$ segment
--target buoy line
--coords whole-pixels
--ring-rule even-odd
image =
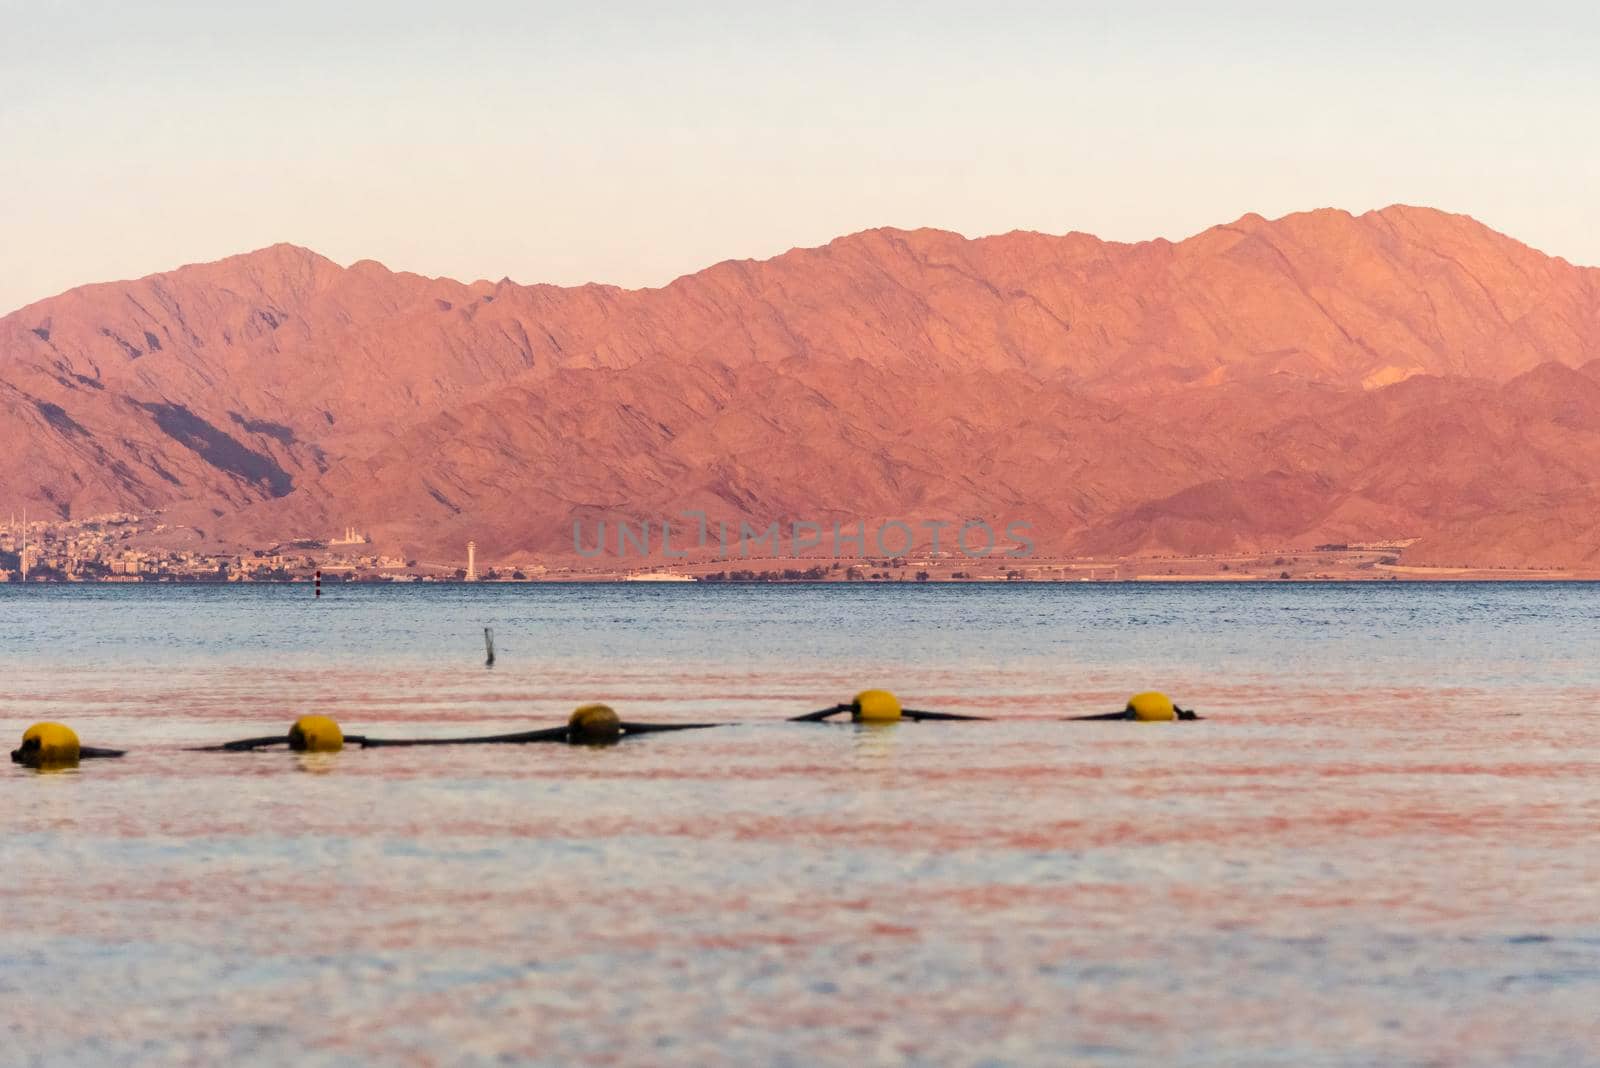
[[[577,707],[563,726],[494,735],[453,738],[385,738],[345,734],[339,724],[329,716],[316,714],[299,717],[285,734],[248,738],[185,750],[192,752],[251,752],[281,747],[294,752],[333,753],[350,746],[364,748],[432,747],[458,745],[513,745],[543,743],[608,746],[633,736],[735,725],[730,723],[645,723],[622,720],[609,705],[594,703]],[[42,771],[76,767],[82,759],[124,757],[126,750],[82,746],[74,730],[56,722],[41,722],[25,730],[20,747],[10,753],[13,762]],[[851,722],[873,725],[891,724],[906,718],[913,721],[993,721],[987,717],[904,708],[893,693],[879,688],[859,692],[851,701],[783,720],[788,723],[823,723],[833,717],[848,714]],[[1166,694],[1152,690],[1131,695],[1123,711],[1068,717],[1068,721],[1106,721],[1166,722],[1202,720],[1194,711],[1178,707]]]

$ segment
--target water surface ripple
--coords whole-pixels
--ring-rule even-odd
[[[527,586],[332,588],[316,603],[305,588],[0,587],[0,717],[10,745],[34,719],[65,719],[92,745],[131,747],[130,757],[50,776],[8,766],[0,778],[8,834],[0,841],[0,1001],[5,1063],[1074,1064],[1575,1064],[1600,1062],[1600,588],[1589,585],[1077,585],[785,587]],[[331,756],[182,754],[180,747],[281,730],[296,713],[327,711],[354,733],[437,735],[551,725],[586,700],[607,700],[632,719],[736,718],[735,728],[636,739],[608,751],[554,746],[352,751]],[[781,723],[874,684],[917,706],[995,716],[1000,722],[862,728]],[[1055,717],[1118,708],[1130,690],[1162,687],[1211,718],[1195,725],[1064,724]],[[483,667],[482,626],[495,626],[499,663]]]

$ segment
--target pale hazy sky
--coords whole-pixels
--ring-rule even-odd
[[[1270,216],[1330,204],[1358,211],[1400,201],[1466,212],[1537,247],[1580,263],[1600,264],[1600,18],[1595,4],[1326,4],[1304,14],[1293,4],[848,3],[740,4],[278,2],[258,4],[0,1],[0,313],[80,283],[133,276],[290,240],[345,263],[370,256],[392,267],[455,277],[655,285],[725,258],[764,257],[875,225],[935,226],[975,235],[1021,228],[1129,239],[1184,236],[1252,210]]]

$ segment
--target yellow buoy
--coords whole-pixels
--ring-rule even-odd
[[[24,732],[21,747],[13,753],[13,760],[29,767],[44,769],[75,767],[80,761],[80,742],[75,732],[62,724],[51,722],[41,722],[30,727]]]
[[[1131,713],[1136,721],[1172,721],[1178,718],[1176,708],[1171,699],[1163,693],[1155,691],[1137,693],[1128,699],[1126,711]]]
[[[884,690],[873,689],[860,692],[854,698],[854,718],[862,722],[884,723],[898,721],[902,713],[901,706],[894,694]]]
[[[603,704],[588,704],[579,707],[570,715],[568,728],[570,740],[583,743],[601,744],[618,741],[622,732],[620,718],[612,708]]]
[[[338,752],[343,748],[344,737],[338,724],[330,717],[319,715],[306,715],[296,720],[290,730],[288,737],[290,748],[296,751],[309,752]]]

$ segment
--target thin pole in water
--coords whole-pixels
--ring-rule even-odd
[[[484,627],[484,636],[487,658],[486,656],[485,667],[492,667],[495,663],[495,654],[493,628],[489,627]]]

